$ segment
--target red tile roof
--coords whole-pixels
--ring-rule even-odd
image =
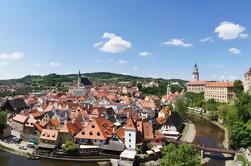
[[[233,83],[231,82],[211,82],[207,84],[206,87],[233,87]]]
[[[110,121],[104,118],[99,116],[91,122],[76,135],[75,138],[80,139],[88,139],[103,140],[107,140],[107,138],[111,137],[113,133],[113,123]]]

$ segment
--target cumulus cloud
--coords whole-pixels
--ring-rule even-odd
[[[218,37],[224,40],[230,40],[235,39],[241,37],[239,38],[244,38],[248,37],[248,34],[244,32],[246,31],[245,27],[242,26],[238,24],[235,24],[231,22],[221,22],[219,26],[215,28],[215,33],[218,33]]]
[[[20,52],[16,51],[18,52],[8,53],[6,53],[0,54],[0,60],[11,61],[13,61],[21,59],[24,57],[24,53]]]
[[[128,61],[124,60],[118,60],[118,63],[121,64],[128,64]]]
[[[139,55],[143,57],[146,57],[152,55],[152,53],[151,52],[147,52],[143,51],[145,52],[140,52]]]
[[[214,39],[211,37],[206,37],[200,40],[202,42],[214,42]]]
[[[242,34],[240,34],[240,38],[245,39],[246,37],[247,39],[249,35],[246,33]]]
[[[229,48],[229,50],[228,51],[233,54],[240,54],[241,52],[239,49],[235,48]]]
[[[103,42],[99,42],[94,44],[94,47],[99,48],[100,51],[110,53],[118,53],[123,52],[132,47],[132,44],[130,42],[123,39],[121,38],[123,37],[117,36],[117,35],[113,33],[109,33],[105,32],[102,37],[105,39],[107,39],[107,41]]]
[[[163,43],[166,45],[178,46],[185,47],[192,47],[192,44],[191,43],[187,43],[185,42],[181,39],[172,39],[166,42]]]
[[[50,66],[54,67],[58,67],[62,65],[60,62],[52,62],[51,61]]]

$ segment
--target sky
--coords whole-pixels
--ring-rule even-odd
[[[175,78],[191,80],[194,62],[198,63],[201,80],[225,80],[243,79],[243,74],[251,65],[251,24],[250,17],[251,1],[247,0],[169,0],[88,0],[52,0],[38,0],[34,1],[24,0],[0,0],[0,79],[18,78],[30,74],[39,74],[43,75],[51,73],[64,74],[77,73],[80,69],[82,73],[93,72],[112,72],[139,76],[161,78]]]

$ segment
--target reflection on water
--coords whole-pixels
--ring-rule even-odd
[[[29,160],[25,157],[14,155],[0,150],[0,166],[98,166],[98,164],[93,162],[81,162],[65,161],[51,160],[47,159],[33,160]]]
[[[197,144],[205,145],[215,147],[223,147],[224,135],[225,135],[224,130],[217,126],[212,123],[204,118],[192,114],[188,114],[188,119],[194,123],[196,130],[196,134],[195,138],[193,142]],[[206,162],[205,166],[225,166],[225,159],[223,155],[218,153],[213,154],[208,156],[211,160],[207,163]]]

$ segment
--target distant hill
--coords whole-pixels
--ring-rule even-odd
[[[81,75],[88,78],[93,82],[100,83],[116,83],[122,81],[128,81],[133,82],[137,81],[144,82],[156,81],[165,83],[172,82],[178,82],[182,85],[183,85],[187,82],[186,80],[176,79],[166,79],[158,78],[142,77],[127,75],[113,73],[105,72],[98,72],[94,73],[86,73]],[[0,80],[0,84],[4,85],[5,84],[19,83],[28,84],[38,84],[50,86],[54,86],[59,83],[66,82],[72,82],[77,81],[77,78],[78,74],[72,74],[62,75],[54,74],[51,74],[43,76],[37,75],[29,75],[22,78],[18,79]]]

